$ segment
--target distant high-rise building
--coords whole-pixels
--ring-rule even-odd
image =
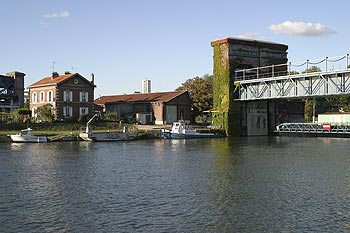
[[[142,93],[151,93],[151,80],[142,80]]]

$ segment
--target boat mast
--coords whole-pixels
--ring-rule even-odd
[[[98,116],[97,112],[96,114],[94,114],[92,118],[87,122],[86,127],[86,133],[89,133],[90,131],[90,130],[89,126],[93,119]]]

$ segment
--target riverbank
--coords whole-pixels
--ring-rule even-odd
[[[79,137],[79,133],[84,132],[85,128],[80,128],[76,126],[70,126],[65,125],[65,128],[59,127],[54,128],[51,124],[49,128],[43,127],[41,125],[32,127],[34,135],[47,135],[50,142],[71,141],[79,141],[83,140]],[[157,139],[161,138],[161,129],[170,129],[171,125],[133,125],[129,126],[129,130],[136,132],[136,140],[147,139]],[[8,134],[16,134],[22,129],[27,128],[23,126],[21,127],[17,126],[14,128],[20,128],[17,130],[12,129],[10,130],[4,130],[0,131],[0,142],[12,142]],[[99,127],[101,128],[94,127],[94,132],[101,132],[116,131],[115,127],[112,131],[111,126],[107,127]],[[197,126],[196,129],[200,132],[204,132],[213,131],[205,127]],[[122,131],[122,129],[117,128],[117,131]],[[73,130],[66,130],[70,128]],[[217,130],[214,131],[217,132]]]
[[[77,125],[64,126],[66,128],[58,127],[55,128],[51,126],[50,128],[45,130],[45,127],[32,126],[34,135],[47,135],[50,142],[71,141],[81,141],[83,140],[79,137],[79,133],[83,132],[85,128],[78,129]],[[144,125],[134,125],[130,127],[130,131],[136,131],[136,140],[145,139],[151,139],[160,138],[161,134],[161,129],[168,127],[166,126]],[[22,129],[27,127],[17,125],[12,127],[7,127],[8,130],[2,130],[0,133],[0,142],[12,142],[8,134],[16,134]],[[116,131],[116,129],[112,130],[110,126],[104,128],[100,127],[100,128],[95,127],[95,132],[101,132]],[[75,129],[73,130],[67,130],[67,128]],[[118,131],[122,129],[117,128]]]

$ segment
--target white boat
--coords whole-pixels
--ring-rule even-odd
[[[12,141],[15,142],[25,142],[40,143],[44,143],[48,142],[48,140],[47,136],[36,136],[32,134],[32,129],[30,128],[26,128],[28,129],[21,130],[20,133],[16,134],[9,135]]]
[[[92,132],[91,128],[89,126],[91,122],[98,114],[95,114],[87,123],[85,132],[80,133],[79,136],[82,139],[86,141],[98,142],[107,141],[123,141],[132,140],[136,138],[136,134],[132,132],[128,132],[128,128],[126,127],[125,126],[123,132]]]
[[[166,139],[180,139],[199,138],[210,138],[223,137],[223,135],[215,133],[202,133],[193,128],[182,120],[176,122],[174,122],[171,128],[171,130],[162,129],[162,137]]]
[[[124,141],[131,140],[135,139],[136,136],[135,133],[125,132],[92,132],[88,133],[84,132],[85,133],[80,133],[79,136],[82,139],[86,141],[100,142],[105,141]]]

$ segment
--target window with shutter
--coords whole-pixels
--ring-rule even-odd
[[[73,107],[69,107],[69,117],[72,117],[73,115]]]
[[[88,102],[88,93],[89,92],[84,91],[80,92],[80,102]]]
[[[86,114],[88,114],[88,108],[86,107],[80,107],[80,116]]]
[[[70,102],[74,101],[73,100],[73,92],[69,90],[67,90],[63,92],[63,101]]]

